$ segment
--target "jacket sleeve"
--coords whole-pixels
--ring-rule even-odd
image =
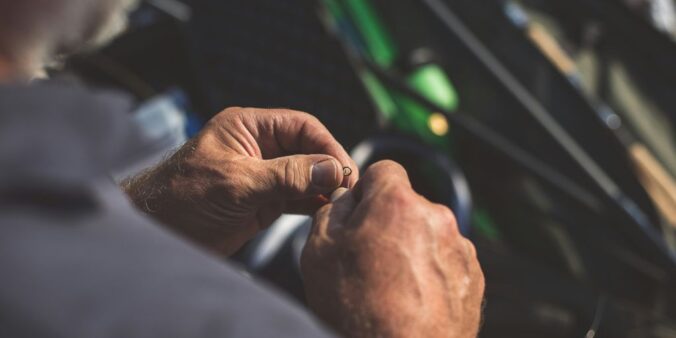
[[[234,267],[205,253],[174,235],[135,211],[118,190],[111,186],[103,189],[101,204],[96,207],[53,209],[31,204],[0,208],[0,337],[144,337],[326,337],[331,335],[300,307],[276,292],[238,273]]]

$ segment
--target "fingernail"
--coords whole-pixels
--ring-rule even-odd
[[[330,199],[331,202],[335,202],[337,200],[342,196],[348,191],[349,191],[348,189],[343,187],[340,187],[337,189],[331,194]]]
[[[337,182],[338,166],[335,161],[329,159],[314,164],[312,168],[311,180],[313,185],[320,188],[334,188],[338,186],[341,182]]]

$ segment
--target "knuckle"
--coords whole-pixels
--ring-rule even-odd
[[[432,203],[420,196],[418,208],[418,213],[424,221],[429,235],[436,237],[446,243],[457,243],[457,238],[462,238],[457,227],[454,214],[449,208],[441,204]]]
[[[386,174],[389,174],[395,172],[405,172],[404,167],[400,164],[394,161],[390,160],[382,160],[371,165],[366,171],[379,176]]]
[[[464,246],[465,244],[467,256],[471,259],[475,261],[477,261],[477,253],[476,248],[473,243],[469,240],[465,238],[462,238],[463,244]]]
[[[454,233],[459,232],[457,225],[456,218],[454,214],[451,209],[444,205],[436,204],[435,207],[435,212],[438,218],[443,225],[444,232],[450,230]]]
[[[414,195],[412,191],[403,186],[394,184],[390,184],[389,186],[384,187],[384,196],[388,202],[397,207],[404,207],[409,206],[414,203],[413,199]]]
[[[405,169],[400,164],[390,160],[383,160],[375,163],[368,167],[362,179],[366,181],[382,183],[389,182],[403,183],[408,181],[408,176]]]
[[[215,119],[227,119],[233,116],[236,116],[241,114],[248,109],[245,108],[236,106],[234,107],[229,107],[225,109],[218,114],[216,115]]]
[[[315,116],[305,112],[298,112],[302,118],[306,120],[309,123],[313,125],[319,125],[323,126],[323,123]]]
[[[480,266],[476,273],[476,277],[474,279],[476,282],[478,290],[478,295],[483,295],[485,290],[485,276]]]
[[[319,119],[318,119],[313,115],[309,113],[301,111],[289,109],[279,108],[280,109],[274,109],[275,113],[276,112],[280,115],[285,116],[288,118],[296,119],[308,123],[320,123]]]
[[[303,176],[304,176],[296,162],[292,161],[285,161],[282,165],[281,169],[277,171],[277,175],[278,185],[284,189],[286,193],[293,194],[300,194],[304,192]]]
[[[278,108],[271,109],[278,113],[283,115],[302,116],[306,114],[305,112],[297,110],[280,107],[276,107]]]
[[[206,130],[217,129],[225,125],[230,124],[227,122],[242,116],[247,110],[247,108],[238,107],[230,107],[226,108],[211,118],[206,124],[204,129]]]
[[[309,131],[322,131],[326,130],[326,128],[322,122],[316,117],[308,113],[300,112],[297,113],[300,115],[300,119],[304,125],[305,129]]]
[[[220,113],[223,114],[233,114],[237,113],[242,110],[244,109],[244,108],[237,106],[233,106],[225,109]]]
[[[297,116],[301,119],[305,120],[312,123],[317,123],[321,124],[319,119],[313,115],[309,113],[301,111],[291,110],[286,110],[291,114],[293,114]]]

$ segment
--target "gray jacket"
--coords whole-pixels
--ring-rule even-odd
[[[145,155],[144,141],[128,117],[128,103],[123,97],[48,82],[28,87],[0,87],[0,337],[163,337],[321,337],[329,335],[301,308],[270,289],[242,276],[229,264],[209,255],[166,230],[136,210],[108,176],[109,172],[128,166]]]

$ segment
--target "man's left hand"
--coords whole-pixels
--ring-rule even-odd
[[[301,112],[278,109],[229,108],[220,113],[207,123],[202,132],[161,165],[123,183],[123,188],[137,206],[171,228],[216,252],[228,255],[234,252],[261,230],[267,227],[283,213],[296,213],[311,214],[329,201],[323,196],[341,186],[352,187],[358,179],[358,169],[344,149],[315,117]],[[353,173],[345,178],[343,174],[342,167],[349,167]]]

